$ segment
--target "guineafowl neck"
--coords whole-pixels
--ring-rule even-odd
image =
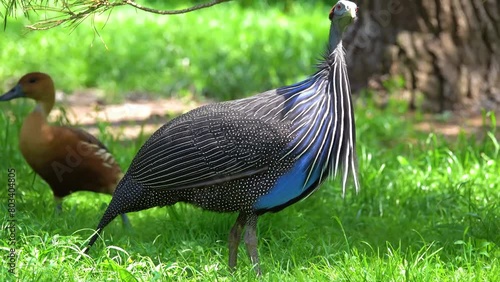
[[[336,49],[337,48],[342,46],[342,41],[343,31],[341,27],[340,27],[338,23],[334,23],[332,22],[330,29],[329,42],[328,51],[330,52]]]

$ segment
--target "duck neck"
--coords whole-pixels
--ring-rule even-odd
[[[40,114],[43,118],[45,120],[46,120],[48,116],[54,105],[54,99],[49,99],[51,100],[38,101],[33,112],[34,113]]]
[[[21,128],[19,143],[20,149],[23,155],[28,161],[31,164],[36,163],[45,154],[46,150],[54,139],[54,134],[46,119],[50,108],[41,104],[37,104],[34,110],[25,119]]]
[[[51,109],[46,107],[48,106],[38,103],[33,111],[25,118],[21,131],[22,139],[31,139],[30,135],[31,136],[36,136],[35,139],[43,137],[47,134],[47,130],[49,127],[47,121],[47,116]]]
[[[21,144],[28,143],[37,143],[41,142],[47,138],[51,140],[52,136],[50,133],[50,127],[47,122],[47,118],[53,106],[54,102],[49,100],[50,101],[38,101],[34,109],[31,114],[27,116],[23,123],[21,130],[21,136],[20,140]]]

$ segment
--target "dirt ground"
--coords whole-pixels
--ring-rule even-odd
[[[99,100],[98,95],[93,95],[91,90],[66,96],[58,95],[58,106],[51,114],[50,120],[57,120],[62,114],[60,109],[64,107],[69,124],[78,125],[93,134],[98,134],[97,122],[106,121],[112,124],[106,130],[118,139],[134,139],[140,134],[141,130],[148,136],[170,119],[178,115],[186,112],[201,105],[198,101],[182,101],[174,99],[161,99],[155,100],[140,98],[126,101],[120,104],[104,104]],[[487,130],[491,128],[490,121],[484,124],[482,115],[467,117],[461,117],[450,115],[446,117],[442,115],[426,115],[417,121],[416,116],[410,113],[404,117],[415,121],[416,129],[425,132],[432,132],[441,134],[450,139],[454,139],[461,131],[482,138]]]
[[[491,120],[488,118],[484,119],[482,115],[477,115],[465,117],[451,117],[444,119],[441,117],[436,115],[426,114],[421,121],[415,123],[416,129],[423,132],[441,134],[451,141],[458,136],[462,131],[468,135],[473,135],[479,139],[483,138],[487,132],[491,129]],[[500,124],[496,124],[497,139],[499,136]],[[410,113],[409,118],[412,119],[416,119]],[[495,116],[499,116],[497,113]]]
[[[191,101],[187,102],[176,99],[146,99],[142,98],[130,100],[126,100],[120,104],[104,104],[97,96],[92,94],[92,91],[85,91],[66,96],[57,95],[58,99],[57,106],[50,115],[50,121],[60,120],[61,116],[65,116],[70,124],[86,129],[90,133],[95,135],[99,132],[98,125],[100,121],[108,122],[111,126],[106,128],[107,132],[119,139],[134,139],[143,131],[146,136],[151,134],[170,119],[197,107],[202,104],[197,101]],[[63,108],[65,113],[60,110]]]

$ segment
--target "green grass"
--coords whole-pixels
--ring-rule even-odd
[[[494,281],[500,274],[500,229],[499,210],[500,187],[499,146],[493,127],[482,140],[463,134],[451,141],[439,135],[417,132],[404,116],[406,110],[402,102],[391,101],[385,110],[376,109],[370,101],[357,104],[358,144],[359,164],[362,189],[357,196],[351,189],[343,200],[337,181],[329,181],[314,195],[276,214],[266,214],[259,219],[259,248],[265,281]],[[0,127],[8,129],[0,132],[0,138],[5,145],[0,148],[4,160],[0,166],[0,181],[5,188],[8,168],[15,168],[17,172],[16,250],[19,257],[16,268],[19,281],[105,281],[154,281],[177,280],[200,281],[226,280],[235,281],[256,279],[242,245],[237,270],[233,275],[227,268],[227,234],[237,215],[207,212],[185,204],[164,208],[157,208],[130,214],[134,231],[124,231],[119,219],[111,222],[88,256],[79,257],[79,252],[93,231],[110,197],[83,192],[77,193],[65,199],[63,215],[55,215],[51,191],[45,183],[33,175],[17,150],[17,133],[20,123],[12,114],[25,112],[30,107],[21,103],[8,107],[1,104]],[[101,135],[125,169],[140,144],[115,140],[103,131]],[[6,236],[1,237],[2,253],[7,254]],[[4,267],[0,270],[2,277],[11,277]],[[6,190],[1,189],[1,199],[7,199]],[[3,216],[4,231],[8,214]],[[2,256],[2,265],[6,265],[6,257]],[[0,203],[7,209],[7,201]]]

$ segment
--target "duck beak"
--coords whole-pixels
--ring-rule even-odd
[[[20,85],[18,83],[15,87],[1,96],[0,97],[0,101],[7,101],[18,98],[23,97],[25,97],[25,95]]]

